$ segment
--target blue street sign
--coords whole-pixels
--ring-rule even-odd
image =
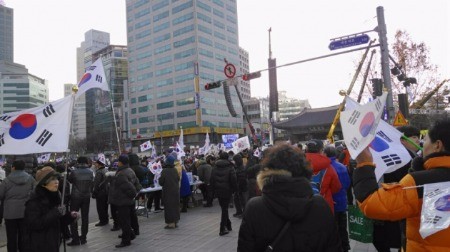
[[[369,42],[370,38],[367,34],[363,34],[358,36],[347,38],[335,41],[333,41],[329,44],[329,48],[330,50],[334,50],[348,47],[357,45],[364,44]]]

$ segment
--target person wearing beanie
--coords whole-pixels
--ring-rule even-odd
[[[177,227],[177,224],[180,219],[180,211],[179,207],[180,201],[180,181],[181,179],[175,167],[176,156],[169,154],[166,158],[158,183],[162,186],[162,200],[164,207],[164,216],[166,225],[164,229],[173,229]]]
[[[231,222],[229,218],[228,210],[231,199],[233,193],[237,191],[237,180],[236,175],[233,164],[229,160],[229,154],[226,152],[219,153],[219,159],[215,163],[215,167],[212,171],[210,181],[214,192],[218,199],[221,210],[221,219],[219,231],[219,235],[222,236],[227,234],[232,231]]]
[[[135,239],[136,235],[139,235],[139,227],[135,209],[135,199],[142,187],[141,186],[138,179],[132,169],[128,165],[129,160],[128,155],[124,154],[119,156],[118,163],[118,168],[110,187],[109,202],[117,207],[117,211],[119,224],[122,231],[122,235],[118,235],[122,242],[114,247],[119,248],[125,247],[131,245],[131,240]]]
[[[99,218],[99,222],[94,226],[104,226],[109,223],[108,206],[108,185],[106,182],[106,171],[105,164],[101,160],[97,160],[94,164],[96,167],[95,175],[93,185],[93,189],[92,196],[96,201],[96,205],[97,211]]]
[[[61,206],[61,196],[58,190],[59,182],[59,175],[53,168],[46,166],[36,172],[36,180],[37,184],[29,199],[25,205],[25,211],[24,218],[27,229],[27,234],[24,238],[25,251],[39,252],[43,251],[50,252],[58,252],[61,241],[61,226],[68,225],[76,220],[80,216],[76,211],[68,212],[63,204]]]
[[[25,163],[23,160],[16,160],[12,163],[11,172],[3,181],[0,185],[0,199],[3,203],[1,207],[4,208],[3,216],[5,220],[6,229],[7,245],[8,251],[23,251],[24,219],[25,202],[28,200],[30,193],[33,190],[35,181],[33,177],[24,171]]]
[[[338,252],[342,251],[336,224],[332,213],[324,198],[313,194],[310,182],[312,171],[304,155],[298,148],[288,144],[280,144],[269,149],[262,162],[262,170],[257,177],[258,184],[262,192],[262,196],[253,197],[247,203],[239,231],[237,251],[265,251],[268,246],[273,246],[273,251],[328,251]],[[278,235],[282,236],[276,244],[272,244]]]
[[[70,210],[77,212],[81,210],[81,235],[79,235],[77,222],[72,223],[70,229],[72,237],[72,241],[66,244],[69,246],[75,246],[85,244],[87,243],[86,237],[88,232],[89,216],[89,211],[91,194],[93,185],[94,176],[93,171],[90,169],[88,157],[81,156],[77,158],[77,163],[74,170],[68,175],[68,181],[72,184],[71,199]]]

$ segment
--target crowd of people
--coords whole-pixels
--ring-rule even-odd
[[[374,173],[376,165],[368,147],[352,160],[345,146],[324,145],[324,141],[312,139],[306,145],[283,143],[266,149],[260,154],[258,146],[236,153],[225,151],[203,155],[191,155],[188,150],[182,159],[174,150],[168,150],[155,161],[162,162],[162,170],[159,176],[149,171],[149,158],[132,153],[122,154],[107,169],[105,160],[93,161],[81,155],[74,164],[67,166],[48,163],[33,172],[27,172],[25,160],[17,159],[11,162],[11,168],[6,178],[0,185],[0,197],[6,229],[8,251],[58,251],[61,244],[69,240],[67,246],[80,246],[87,243],[90,200],[95,198],[99,220],[96,226],[108,225],[111,218],[113,222],[112,231],[122,230],[117,248],[129,246],[140,233],[139,222],[136,211],[136,201],[146,199],[146,207],[156,213],[164,211],[165,229],[178,229],[181,213],[188,211],[193,188],[190,183],[188,173],[197,176],[202,183],[200,187],[204,208],[212,207],[216,198],[221,210],[220,221],[218,225],[219,236],[227,235],[232,229],[229,211],[231,205],[235,210],[233,217],[242,219],[239,231],[237,251],[351,251],[347,223],[347,205],[357,204],[365,216],[374,220],[373,244],[378,251],[389,251],[392,247],[404,251],[447,251],[450,247],[450,241],[444,238],[450,234],[450,229],[446,228],[426,238],[422,238],[419,232],[423,193],[423,185],[450,181],[450,119],[437,121],[429,130],[420,148],[420,131],[411,125],[398,128],[403,134],[402,143],[411,155],[412,161],[394,172],[385,173],[379,182]],[[159,185],[163,189],[141,194],[141,189]],[[81,218],[81,230],[77,223]]]

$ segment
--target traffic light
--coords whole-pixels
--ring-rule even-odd
[[[259,71],[257,72],[256,72],[245,74],[242,76],[242,78],[244,81],[248,81],[252,79],[261,77],[261,72]]]
[[[376,78],[372,79],[371,80],[372,84],[373,96],[374,98],[382,95],[383,89],[383,84],[382,79]]]
[[[205,84],[205,90],[208,90],[221,87],[222,85],[222,81],[218,81],[214,82]]]

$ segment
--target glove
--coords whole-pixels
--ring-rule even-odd
[[[80,218],[80,214],[78,212],[74,211],[73,210],[70,214],[72,215],[70,216],[76,220],[78,220]]]
[[[63,204],[62,206],[60,206],[57,208],[58,212],[60,215],[60,216],[64,216],[66,212],[66,208]]]

